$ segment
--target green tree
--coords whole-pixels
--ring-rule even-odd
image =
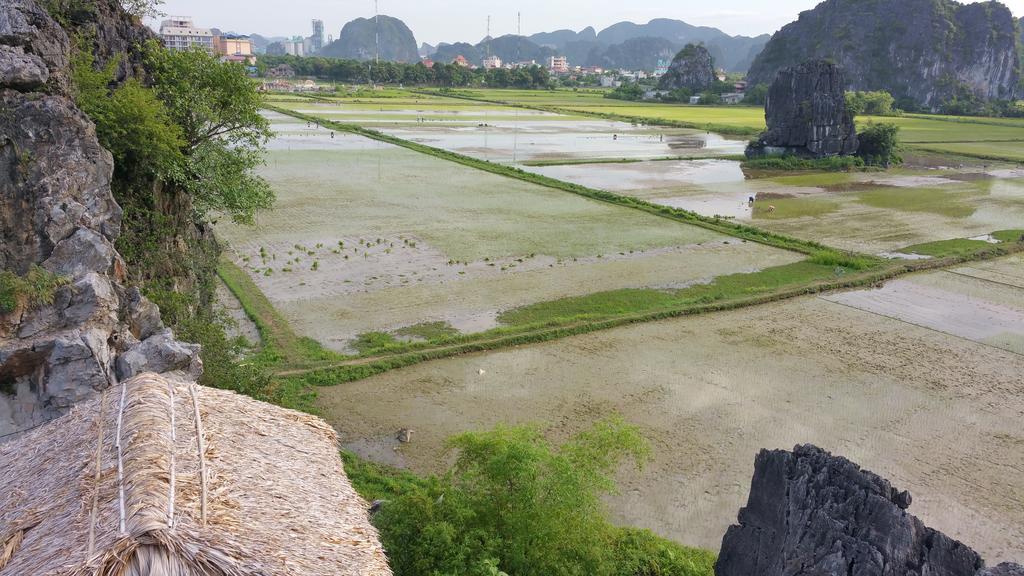
[[[535,427],[499,427],[489,432],[461,434],[450,441],[450,447],[458,452],[455,464],[443,479],[433,479],[426,488],[412,489],[385,505],[376,520],[393,569],[398,576],[442,575],[451,576],[492,575],[497,568],[516,576],[578,575],[583,576],[617,575],[616,547],[621,533],[608,522],[601,496],[615,491],[613,476],[623,459],[632,459],[639,465],[649,457],[649,448],[637,429],[616,418],[599,422],[559,447],[552,446]]]
[[[891,123],[869,123],[865,129],[858,134],[859,146],[857,153],[867,164],[886,167],[901,163],[902,159],[899,153],[898,133],[899,127]]]
[[[147,63],[154,80],[154,90],[182,132],[186,160],[175,180],[191,195],[198,218],[205,218],[209,212],[224,212],[237,222],[251,223],[257,211],[272,206],[274,195],[268,184],[251,173],[262,161],[262,151],[271,134],[268,122],[260,114],[261,97],[255,84],[240,64],[223,62],[203,50],[171,51],[152,45],[148,49]]]
[[[891,94],[885,91],[875,91],[867,92],[858,91],[845,93],[847,109],[854,116],[860,115],[889,116],[898,115],[894,106],[895,100]]]

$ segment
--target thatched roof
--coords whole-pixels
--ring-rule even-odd
[[[368,521],[366,504],[354,491],[342,469],[333,429],[315,417],[265,404],[240,395],[146,374],[109,389],[61,418],[0,447],[0,576],[51,575],[99,576],[372,575],[391,575],[376,532]]]

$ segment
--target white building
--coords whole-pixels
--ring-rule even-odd
[[[289,41],[284,41],[283,44],[285,49],[285,53],[289,55],[301,57],[306,54],[305,47],[305,38],[297,37]]]
[[[160,29],[160,36],[166,48],[173,50],[187,50],[197,46],[211,52],[213,51],[213,35],[210,29],[196,27],[190,17],[172,17],[162,21]]]
[[[547,61],[547,66],[551,72],[558,74],[569,72],[569,67],[567,59],[565,56],[550,56]]]
[[[502,67],[502,61],[497,55],[491,55],[486,57],[483,61],[483,67],[486,69],[496,69]]]

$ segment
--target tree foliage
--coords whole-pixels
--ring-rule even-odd
[[[74,57],[72,71],[75,100],[78,105],[94,122],[101,145],[113,154],[116,173],[123,178],[147,175],[168,179],[178,171],[184,160],[182,129],[173,122],[167,109],[151,90],[145,87],[137,79],[130,79],[121,86],[110,88],[118,61],[112,60],[102,69],[95,69],[92,52],[81,48]]]
[[[388,502],[375,520],[397,576],[439,575],[462,576],[491,576],[499,570],[518,576],[561,574],[594,576],[617,574],[614,549],[619,532],[607,522],[601,496],[615,490],[613,474],[624,459],[633,459],[638,465],[648,458],[648,448],[637,429],[616,418],[602,421],[558,447],[552,446],[535,427],[499,427],[489,432],[461,434],[450,440],[450,447],[458,453],[454,465],[445,477],[433,480]]]
[[[241,65],[221,61],[203,50],[171,51],[150,45],[146,63],[153,77],[155,94],[164,103],[173,122],[182,130],[184,161],[175,181],[191,194],[195,208],[201,219],[211,212],[224,212],[237,222],[251,223],[257,211],[272,206],[274,195],[268,184],[251,172],[262,163],[262,151],[271,134],[268,123],[260,113],[261,98],[254,83]]]
[[[902,163],[902,159],[899,153],[899,146],[898,137],[899,127],[891,123],[869,123],[865,129],[858,134],[859,144],[857,155],[863,159],[866,164],[886,167]]]
[[[898,115],[899,111],[894,107],[895,99],[889,92],[883,91],[874,91],[868,92],[858,91],[854,92],[852,91],[845,94],[846,104],[848,110],[852,116],[864,115],[881,116],[891,116]]]
[[[419,85],[446,87],[484,86],[504,88],[511,87],[535,89],[547,88],[553,85],[549,70],[541,66],[534,66],[511,69],[471,69],[450,63],[436,62],[429,68],[421,62],[410,64],[384,61],[372,64],[362,61],[315,56],[311,57],[288,56],[263,56],[257,65],[259,71],[263,73],[282,64],[288,64],[299,76],[310,76],[338,82]]]
[[[122,7],[132,16],[141,20],[148,18],[156,18],[164,15],[159,8],[164,2],[164,0],[121,0]]]

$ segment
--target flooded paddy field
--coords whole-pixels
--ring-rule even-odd
[[[1024,414],[1024,356],[996,345],[818,297],[807,297],[764,306],[613,329],[546,343],[431,362],[320,391],[320,408],[349,448],[368,458],[424,472],[441,470],[447,457],[443,440],[464,430],[485,430],[499,423],[534,423],[556,441],[614,412],[640,427],[653,446],[653,461],[640,472],[625,468],[620,475],[620,493],[608,499],[616,520],[644,527],[686,544],[715,548],[746,498],[755,454],[762,448],[789,448],[798,443],[813,443],[852,459],[914,494],[913,512],[930,525],[982,552],[992,563],[1021,556],[1024,542],[1024,432],[1019,424]],[[929,275],[907,279],[916,285],[968,294],[977,305],[1013,308],[999,285],[959,286]],[[981,265],[987,274],[1020,276],[1019,259]],[[401,427],[415,430],[414,442],[399,446],[393,434]],[[1019,316],[1006,318],[1018,333],[1023,329]]]
[[[533,171],[556,178],[710,216],[718,215],[751,222],[756,226],[832,246],[872,254],[889,253],[914,244],[954,238],[968,238],[1000,230],[1020,228],[1024,220],[1024,171],[1009,167],[999,169],[891,170],[887,172],[847,173],[797,173],[789,175],[747,174],[736,161],[711,160],[649,162],[628,164],[600,164],[529,167]],[[757,200],[752,207],[748,201],[752,196]]]
[[[696,130],[641,126],[628,123],[509,107],[455,99],[434,100],[413,104],[355,104],[340,100],[334,103],[313,102],[285,103],[282,107],[329,120],[354,123],[379,130],[393,136],[491,161],[510,163],[535,160],[624,158],[630,159],[701,156],[721,156],[742,154],[746,142]]]
[[[801,255],[740,241],[700,228],[465,167],[362,137],[307,128],[305,123],[274,122],[282,134],[271,144],[263,174],[279,196],[274,210],[261,215],[255,228],[221,223],[217,233],[229,243],[229,254],[301,335],[312,336],[333,350],[350,352],[358,336],[376,331],[393,333],[430,324],[469,334],[497,327],[500,312],[535,303],[623,288],[675,289],[708,282],[721,275],[751,272],[800,260]]]

